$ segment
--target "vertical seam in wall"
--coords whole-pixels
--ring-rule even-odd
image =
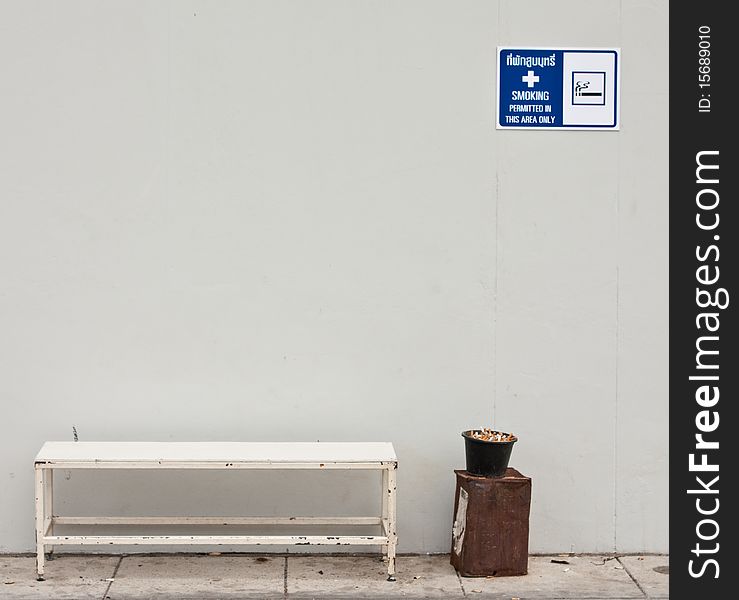
[[[498,279],[499,263],[498,259],[499,247],[498,207],[499,203],[499,184],[498,169],[497,164],[500,158],[496,157],[495,196],[495,226],[494,230],[495,240],[495,266],[493,300],[493,379],[493,418],[492,423],[495,427],[496,422],[498,371],[497,357],[498,337],[498,321],[497,317],[498,307]],[[498,154],[498,149],[496,146],[496,154]]]
[[[167,37],[166,78],[167,84],[166,88],[165,111],[165,154],[164,159],[165,181],[165,206],[169,209],[170,195],[170,156],[171,108],[171,0],[167,1]]]
[[[493,292],[493,395],[492,425],[496,427],[497,411],[498,358],[498,289],[499,267],[499,214],[500,192],[500,143],[498,134],[499,130],[494,126],[498,116],[494,114],[493,134],[495,141],[495,208],[495,224],[494,228],[495,244],[495,254]],[[498,0],[497,7],[497,41],[493,65],[497,63],[497,45],[500,45],[501,25],[501,5],[504,0]],[[497,94],[497,71],[494,77],[494,94]]]
[[[619,267],[620,245],[620,218],[621,188],[620,184],[621,176],[621,157],[622,157],[620,132],[618,132],[617,147],[616,212],[615,276],[616,280],[615,301],[615,347],[616,353],[615,358],[614,431],[613,452],[614,450],[613,467],[613,551],[618,552],[618,470],[619,466],[618,455],[619,411],[619,378],[620,344],[620,271]],[[618,9],[619,35],[619,47],[623,40],[622,30],[623,24],[623,0],[619,0]],[[619,72],[623,66],[619,65]]]

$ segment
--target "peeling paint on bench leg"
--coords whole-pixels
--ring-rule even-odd
[[[393,464],[393,468],[388,470],[388,491],[387,495],[388,501],[388,529],[387,533],[388,541],[388,581],[396,581],[395,570],[397,539],[396,523],[397,513],[397,501],[396,497],[397,487],[397,462]]]
[[[44,471],[40,464],[35,464],[35,517],[36,539],[36,555],[37,581],[44,581],[44,567],[45,569],[44,544],[43,539],[44,535],[45,509],[44,502],[45,498],[44,479]]]
[[[388,485],[389,463],[383,463],[384,467],[381,471],[381,530],[384,536],[388,536],[388,502],[389,500]],[[387,557],[389,550],[389,546],[387,542],[381,546],[381,559],[383,562],[387,561]]]

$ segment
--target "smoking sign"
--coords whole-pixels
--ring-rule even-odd
[[[619,126],[619,53],[619,49],[570,49],[514,48],[498,47],[497,129],[576,129],[617,130]]]

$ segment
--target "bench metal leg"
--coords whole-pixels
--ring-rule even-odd
[[[387,495],[387,517],[388,529],[387,533],[388,539],[388,581],[395,581],[395,566],[397,539],[396,522],[396,496],[397,484],[396,480],[397,468],[397,464],[393,464],[387,471],[387,485],[386,489]]]
[[[45,513],[44,524],[44,535],[53,535],[53,520],[54,516],[53,509],[53,469],[44,469],[44,489],[45,493],[44,498],[44,509]],[[52,560],[53,556],[52,555],[54,549],[52,545],[45,545],[48,549],[48,555],[47,560]]]
[[[45,506],[46,494],[44,476],[44,469],[37,465],[35,468],[35,517],[36,539],[36,555],[37,577],[38,581],[43,581],[45,556],[44,558],[44,543],[43,541],[46,517]]]
[[[388,524],[388,469],[384,467],[381,471],[381,508],[382,530],[383,534],[387,536]],[[388,551],[388,544],[384,544],[382,548],[382,560],[383,562],[387,561]]]

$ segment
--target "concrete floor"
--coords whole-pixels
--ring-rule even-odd
[[[178,600],[314,598],[340,599],[403,598],[462,598],[506,600],[552,600],[556,599],[589,600],[668,599],[668,575],[661,572],[668,564],[668,556],[626,556],[617,558],[596,556],[531,556],[528,576],[497,578],[461,578],[450,565],[448,556],[403,556],[398,559],[396,582],[387,582],[385,566],[376,556],[291,555],[181,555],[62,555],[47,563],[46,581],[36,582],[33,557],[0,555],[0,597],[4,600],[146,600]],[[568,564],[553,564],[552,560],[566,560]]]

